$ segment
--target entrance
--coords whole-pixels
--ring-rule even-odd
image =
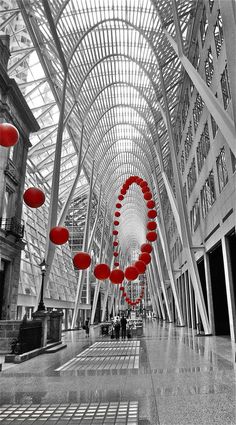
[[[236,264],[235,260],[236,246],[236,236],[235,231],[228,236],[229,245],[229,249],[231,262],[231,266],[233,283],[234,292],[234,296],[235,308],[236,306]]]
[[[2,260],[1,259],[0,268],[0,320],[4,319],[3,318],[3,316],[4,310],[3,312],[4,302],[4,290],[6,277],[7,263],[6,261]],[[5,320],[5,317],[4,318]]]
[[[220,243],[209,255],[210,268],[212,289],[213,305],[214,312],[215,330],[215,335],[230,335],[229,321],[227,300],[225,282],[224,267],[223,263],[222,248]]]

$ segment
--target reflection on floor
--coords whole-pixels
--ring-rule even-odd
[[[0,424],[45,425],[97,424],[180,425],[236,425],[236,377],[235,344],[225,337],[197,337],[195,331],[160,322],[146,320],[144,328],[144,336],[136,339],[115,341],[107,337],[99,337],[99,329],[91,329],[91,334],[89,339],[80,331],[64,333],[63,340],[68,344],[66,349],[49,355],[43,354],[24,363],[6,368],[0,374],[0,406],[4,409],[0,414]],[[135,363],[128,365],[131,357],[138,358],[138,367],[134,367]],[[18,420],[20,412],[26,415],[24,420]],[[32,416],[27,416],[31,409]],[[108,416],[103,417],[104,411]],[[9,411],[13,416],[9,418]]]
[[[13,425],[43,424],[47,425],[52,424],[56,425],[62,423],[65,425],[69,424],[92,425],[98,424],[117,425],[138,425],[138,402],[131,402],[111,403],[103,403],[69,404],[34,405],[5,405],[0,408],[0,421],[4,424],[9,423]]]
[[[55,370],[61,372],[61,376],[65,371],[92,370],[126,369],[136,369],[139,367],[139,363],[140,341],[132,341],[129,340],[125,341],[117,341],[113,342],[109,341],[97,342],[68,362]]]

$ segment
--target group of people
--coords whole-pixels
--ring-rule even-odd
[[[113,323],[112,336],[113,334],[113,328],[114,330],[115,338],[118,339],[120,338],[120,330],[121,332],[121,338],[124,339],[130,335],[127,333],[128,323],[128,322],[125,316],[123,314],[121,318],[119,317],[121,316],[117,316],[113,319]]]

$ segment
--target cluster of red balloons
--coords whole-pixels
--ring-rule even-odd
[[[141,288],[141,292],[139,296],[139,297],[134,300],[132,300],[128,297],[124,286],[121,286],[120,289],[122,292],[122,297],[124,297],[126,302],[131,306],[135,306],[139,304],[141,302],[144,295],[144,286],[143,284]]]

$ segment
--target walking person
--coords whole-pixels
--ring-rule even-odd
[[[89,318],[87,318],[85,322],[85,329],[86,337],[89,337],[89,330],[90,332],[89,323]]]
[[[114,325],[115,333],[115,338],[118,340],[120,336],[120,322],[118,317],[117,317]]]
[[[121,335],[122,339],[125,339],[126,337],[126,331],[127,319],[123,316],[125,315],[122,315],[120,323],[121,325]]]

